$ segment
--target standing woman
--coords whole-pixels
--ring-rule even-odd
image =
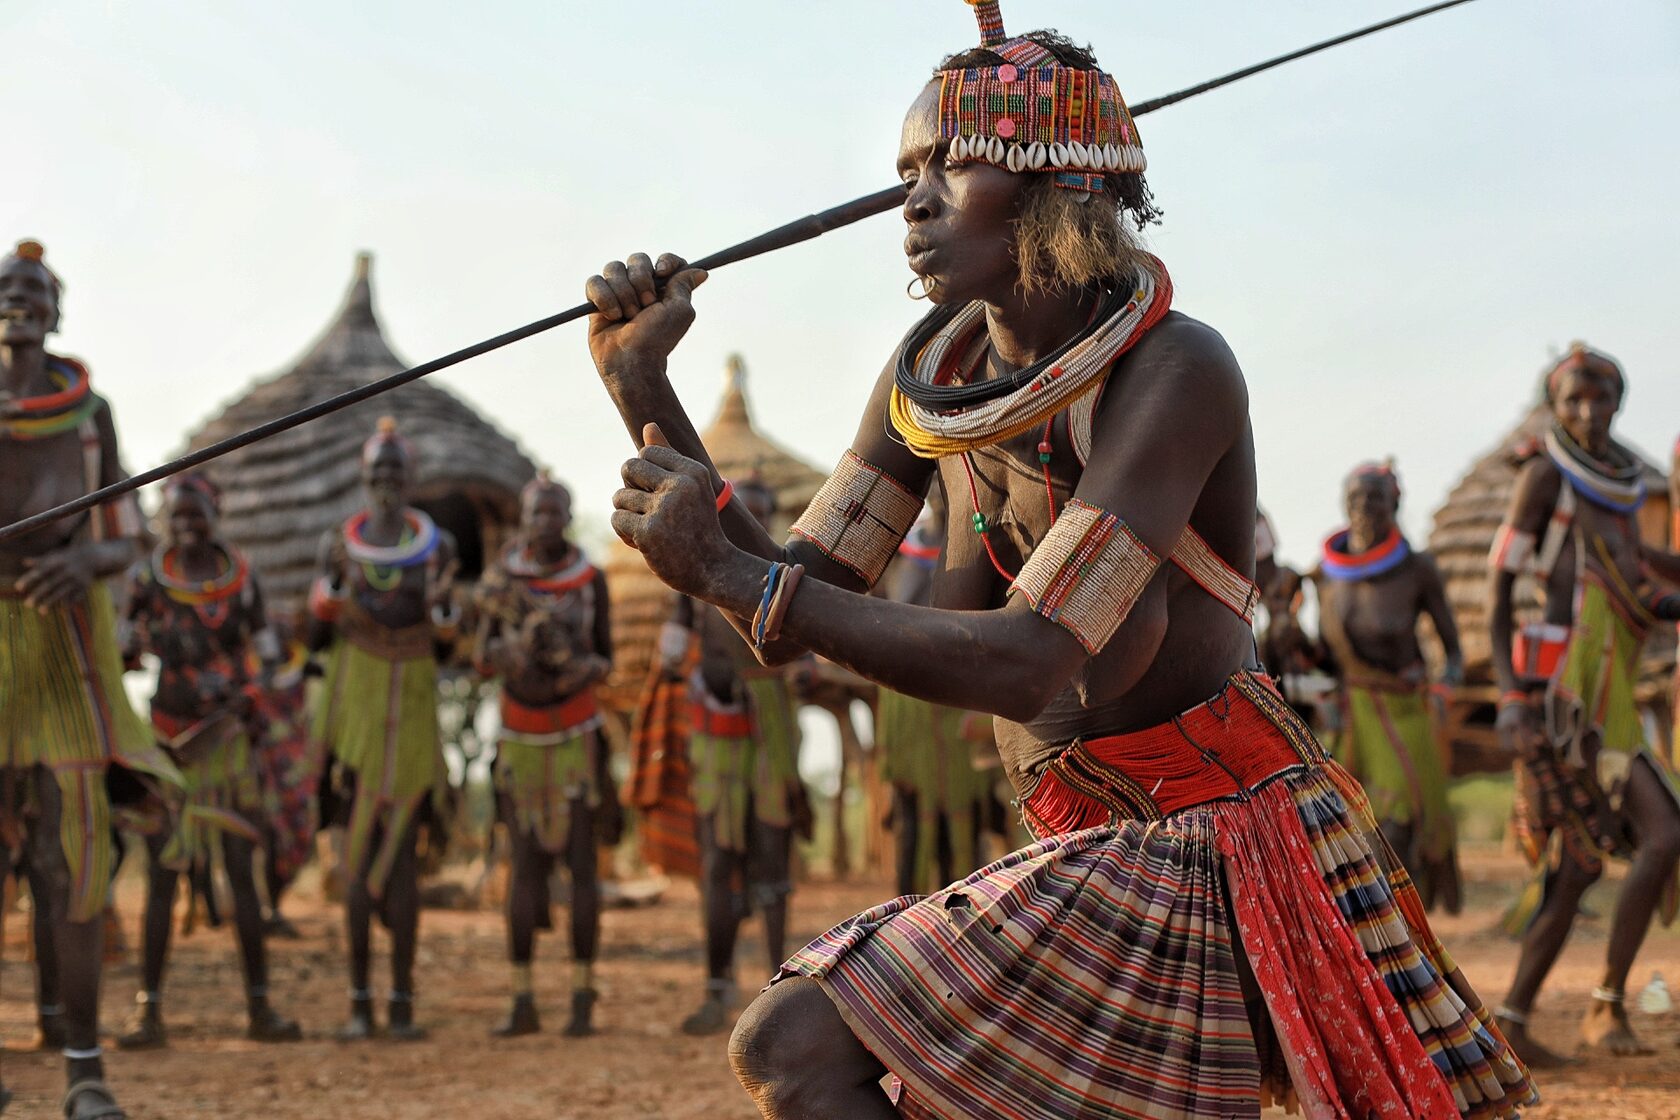
[[[513,977],[513,1004],[508,1018],[492,1032],[499,1037],[520,1036],[540,1030],[531,977],[536,930],[551,928],[549,883],[558,860],[569,872],[573,968],[568,1038],[593,1034],[592,1009],[598,997],[592,976],[600,928],[601,893],[597,860],[598,839],[617,844],[622,822],[594,689],[611,669],[612,646],[606,577],[568,537],[572,517],[570,492],[544,472],[523,489],[520,532],[487,571],[476,590],[480,621],[473,657],[479,673],[500,679],[500,734],[494,766],[497,811],[511,841],[511,876],[507,892],[507,929]]]
[[[925,899],[902,897],[851,919],[797,953],[738,1023],[730,1048],[737,1075],[770,1117],[1256,1117],[1264,1099],[1298,1098],[1309,1116],[1509,1117],[1534,1096],[1524,1070],[1437,941],[1354,781],[1327,757],[1253,660],[1255,468],[1245,382],[1225,342],[1210,328],[1172,311],[1170,278],[1122,222],[1154,217],[1137,133],[1114,82],[1087,51],[1048,31],[1007,39],[996,3],[976,3],[983,45],[948,59],[908,110],[899,151],[908,261],[935,305],[887,365],[840,467],[780,547],[730,501],[665,376],[667,358],[692,321],[691,290],[705,277],[671,256],[614,262],[589,281],[592,357],[642,454],[625,465],[613,524],[667,584],[730,612],[768,660],[807,648],[908,696],[994,714],[1000,751],[1038,842]],[[930,607],[864,596],[904,537],[936,472],[949,502],[949,544]],[[897,1110],[878,1083],[890,1071],[906,1090]]]
[[[263,913],[255,882],[264,806],[254,748],[253,705],[256,688],[247,668],[255,651],[266,679],[280,659],[278,641],[268,625],[256,576],[240,551],[218,538],[219,493],[206,477],[191,473],[175,477],[165,494],[166,542],[135,570],[129,585],[123,644],[126,658],[148,651],[160,660],[159,678],[151,709],[153,727],[162,742],[173,744],[186,785],[186,800],[172,834],[148,835],[148,890],[143,928],[143,988],[136,996],[141,1009],[136,1029],[118,1040],[123,1049],[152,1048],[167,1042],[162,1013],[162,988],[180,868],[208,871],[213,844],[219,841],[234,899],[235,922],[246,988],[249,1038],[260,1041],[291,1041],[302,1037],[298,1024],[279,1015],[269,1004]]]
[[[443,794],[446,777],[437,717],[437,664],[453,650],[460,616],[451,596],[456,552],[453,539],[423,512],[406,506],[415,454],[387,416],[362,448],[362,475],[368,505],[322,539],[318,577],[310,595],[311,649],[331,649],[314,731],[330,770],[322,792],[322,821],[346,826],[347,920],[351,960],[351,1014],[340,1036],[348,1041],[369,1038],[375,1029],[370,984],[371,924],[375,909],[391,935],[392,949],[387,1036],[398,1040],[418,1040],[426,1035],[413,1018],[413,973],[420,907],[417,831]]]

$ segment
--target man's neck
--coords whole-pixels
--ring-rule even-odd
[[[573,549],[569,541],[563,540],[555,544],[546,544],[534,541],[528,546],[532,557],[538,564],[547,567],[557,566],[569,558]]]
[[[184,569],[196,577],[210,577],[220,566],[220,551],[212,541],[206,540],[190,545],[176,547],[176,554]]]
[[[36,344],[19,346],[0,345],[0,390],[13,397],[24,397],[37,395],[45,385],[46,353],[43,346]]]
[[[386,543],[395,543],[401,536],[406,527],[403,506],[386,507],[382,505],[373,505],[368,508],[368,517],[365,530],[370,536]]]
[[[1389,525],[1379,527],[1354,525],[1349,528],[1347,543],[1349,553],[1362,553],[1382,543],[1391,533],[1393,526]]]
[[[1093,288],[1078,288],[1051,295],[1030,296],[1017,292],[1005,304],[987,304],[988,333],[999,364],[1007,373],[1039,362],[1072,339],[1088,322],[1097,294]]]

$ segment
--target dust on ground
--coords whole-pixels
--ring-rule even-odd
[[[691,884],[677,883],[656,906],[608,911],[604,918],[596,1038],[561,1038],[569,982],[564,913],[556,915],[561,932],[540,938],[535,972],[544,1033],[506,1042],[492,1042],[487,1031],[506,1010],[508,974],[501,918],[497,911],[427,911],[422,920],[417,1017],[432,1032],[426,1042],[339,1044],[330,1037],[347,1012],[346,980],[339,911],[310,892],[289,901],[302,940],[272,942],[274,999],[283,1012],[303,1020],[304,1042],[261,1046],[243,1040],[244,1016],[232,930],[201,929],[177,939],[166,987],[170,1048],[141,1055],[108,1051],[108,1074],[133,1120],[236,1116],[297,1120],[601,1118],[749,1119],[756,1115],[726,1068],[724,1036],[690,1039],[676,1028],[699,997],[701,965],[697,896]],[[1545,1120],[1680,1120],[1680,1012],[1657,1019],[1635,1012],[1636,1026],[1658,1052],[1651,1057],[1589,1061],[1541,1080],[1546,1103],[1527,1114]],[[1436,927],[1488,1004],[1497,1003],[1515,965],[1514,945],[1497,929],[1498,917],[1526,873],[1518,860],[1493,848],[1469,853],[1467,912]],[[16,948],[22,922],[13,915],[0,997],[0,1034],[5,1038],[4,1079],[19,1094],[6,1119],[56,1116],[62,1076],[58,1055],[22,1050],[35,1030],[30,967]],[[1537,1036],[1556,1047],[1569,1046],[1601,964],[1614,888],[1605,884],[1586,900],[1597,915],[1583,918],[1532,1020]],[[794,898],[793,944],[888,895],[884,881],[803,884]],[[119,1031],[133,1013],[139,897],[131,880],[119,895],[129,946],[128,961],[108,967],[104,996],[105,1030]],[[1656,970],[1680,982],[1680,932],[1657,929],[1641,953],[1630,988],[1638,990]],[[756,925],[746,927],[738,959],[744,988],[769,969]],[[376,991],[386,988],[382,939],[376,934]]]

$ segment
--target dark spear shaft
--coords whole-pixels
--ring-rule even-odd
[[[194,467],[251,444],[366,400],[435,372],[504,347],[591,314],[594,305],[585,303],[326,399],[0,529],[0,541],[8,540]],[[794,221],[696,261],[690,267],[710,270],[810,240],[901,204],[906,192],[897,185]],[[1351,40],[1470,1],[1448,0],[1351,32],[1168,95],[1138,103],[1130,111],[1136,117]]]

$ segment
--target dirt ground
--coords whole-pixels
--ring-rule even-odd
[[[498,1045],[486,1033],[505,1008],[507,980],[500,916],[494,912],[427,911],[422,922],[418,1018],[432,1033],[427,1042],[340,1044],[330,1039],[347,1006],[338,912],[306,890],[290,906],[304,939],[275,943],[273,991],[280,1008],[304,1021],[306,1041],[277,1047],[246,1043],[231,929],[197,931],[178,940],[166,992],[171,1048],[143,1055],[110,1052],[107,1071],[134,1120],[235,1116],[300,1120],[469,1116],[479,1120],[541,1118],[751,1118],[754,1112],[727,1072],[723,1038],[691,1039],[675,1028],[697,1001],[701,967],[696,895],[689,884],[676,884],[656,906],[611,911],[605,916],[598,1037],[574,1042],[560,1037],[568,981],[564,933],[540,940],[536,975],[545,1033]],[[1547,1103],[1528,1114],[1536,1118],[1680,1120],[1680,1013],[1657,1019],[1636,1013],[1636,1025],[1658,1050],[1652,1057],[1587,1062],[1541,1082]],[[1513,945],[1496,930],[1496,918],[1522,875],[1516,859],[1487,848],[1468,855],[1469,904],[1465,915],[1439,921],[1439,931],[1490,1003],[1496,1002],[1514,967]],[[0,1011],[5,1080],[19,1095],[6,1119],[56,1116],[62,1076],[59,1056],[23,1049],[34,1030],[29,964],[19,959],[16,918],[10,923]],[[1568,1044],[1594,983],[1604,947],[1606,920],[1584,919],[1534,1017],[1537,1035],[1558,1047]],[[795,898],[794,936],[803,938],[885,896],[880,882],[804,884]],[[133,1010],[138,909],[137,884],[129,880],[119,896],[131,949],[128,961],[108,968],[104,1001],[107,1032],[119,1030]],[[1642,986],[1655,970],[1680,983],[1680,932],[1657,930],[1646,944],[1631,986]],[[740,947],[741,976],[751,980],[768,966],[755,928]],[[1615,888],[1605,885],[1588,898],[1588,907],[1607,917]]]

